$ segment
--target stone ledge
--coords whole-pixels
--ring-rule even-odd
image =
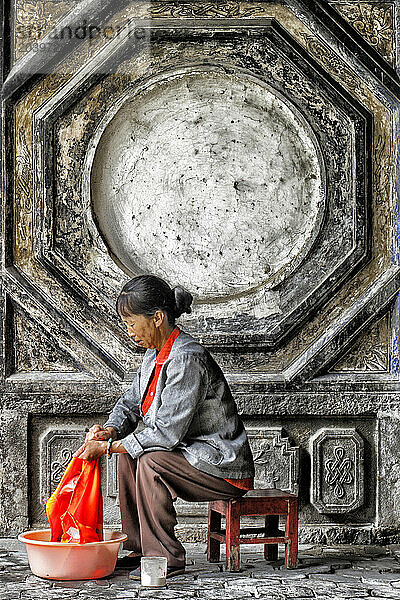
[[[299,541],[303,544],[328,545],[351,545],[371,547],[372,551],[376,547],[382,547],[389,544],[391,548],[397,548],[397,555],[395,550],[392,551],[393,555],[400,556],[400,530],[392,528],[377,528],[370,524],[363,526],[333,526],[307,525],[299,526]],[[176,532],[180,540],[186,543],[195,542],[206,542],[207,536],[207,523],[202,523],[178,524],[176,527]]]

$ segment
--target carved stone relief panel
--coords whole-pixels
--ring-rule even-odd
[[[50,337],[40,326],[21,311],[14,310],[14,327],[15,373],[22,373],[35,371],[40,372],[76,372],[82,370],[76,362],[64,351],[60,348],[55,339]]]
[[[108,525],[119,525],[120,521],[119,501],[118,492],[118,484],[117,469],[118,455],[114,454],[111,459],[104,457],[101,460],[101,470],[103,479],[102,483],[103,493],[103,499],[105,508],[104,515],[104,522]]]
[[[364,443],[361,437],[354,428],[323,428],[316,432],[310,440],[310,449],[312,464],[311,502],[320,513],[347,513],[361,506],[364,501]]]
[[[298,494],[299,470],[299,448],[291,445],[289,439],[283,436],[282,427],[258,428],[247,427],[246,429],[253,454],[256,472],[254,483],[255,488],[276,488],[284,490],[294,494]]]
[[[31,497],[30,502],[30,509],[33,526],[46,526],[45,505],[47,500],[56,488],[74,452],[83,442],[85,435],[85,428],[93,422],[104,422],[106,415],[91,415],[87,416],[71,417],[59,416],[52,419],[46,417],[34,416],[31,421],[29,438],[30,474]],[[104,511],[104,526],[119,525],[120,521],[117,488],[117,455],[110,460],[102,456],[100,460],[101,481]]]
[[[107,126],[124,94],[126,100],[138,99],[150,90],[149,82],[158,80],[161,94],[176,77],[176,69],[186,69],[184,78],[189,82],[201,77],[232,82],[232,86],[249,74],[256,87],[262,85],[287,105],[304,130],[311,127],[318,141],[314,148],[322,147],[328,182],[325,201],[325,226],[320,228],[318,240],[295,272],[288,271],[277,295],[264,289],[255,290],[249,296],[236,288],[231,323],[226,318],[215,321],[216,305],[211,306],[208,317],[199,319],[200,310],[198,304],[187,325],[195,332],[205,332],[205,343],[218,344],[221,340],[225,347],[232,347],[232,331],[246,348],[249,339],[258,344],[274,344],[302,319],[307,320],[304,310],[300,310],[300,295],[307,299],[307,311],[316,290],[315,300],[331,296],[321,288],[333,282],[337,274],[340,282],[368,250],[362,247],[369,234],[365,209],[370,200],[370,189],[364,186],[370,153],[363,150],[370,145],[372,112],[377,115],[375,131],[388,125],[371,98],[372,94],[333,51],[322,46],[313,32],[305,33],[306,27],[283,7],[279,6],[278,21],[288,26],[288,36],[275,32],[275,24],[264,24],[265,31],[247,36],[219,24],[224,16],[243,17],[265,15],[265,10],[276,10],[277,6],[267,3],[250,4],[224,2],[217,8],[202,2],[201,11],[205,15],[218,17],[218,40],[214,36],[199,40],[196,33],[185,28],[178,32],[173,23],[152,41],[153,52],[131,57],[118,67],[118,72],[91,87],[85,75],[77,74],[70,87],[62,85],[50,101],[47,82],[35,92],[35,105],[32,98],[20,107],[27,134],[27,145],[32,133],[39,144],[20,156],[27,165],[36,160],[42,170],[38,180],[46,183],[38,199],[38,206],[46,205],[45,214],[36,220],[39,231],[34,232],[37,256],[47,256],[53,274],[46,279],[42,272],[31,273],[38,285],[54,289],[58,279],[71,282],[84,297],[90,294],[90,310],[68,310],[68,315],[84,333],[88,331],[107,359],[111,355],[119,358],[112,366],[119,375],[126,365],[120,365],[122,353],[107,327],[118,325],[109,319],[109,303],[106,309],[105,325],[97,319],[85,322],[93,304],[104,309],[103,291],[110,303],[121,283],[121,271],[110,258],[104,245],[98,243],[99,231],[88,226],[92,219],[88,191],[90,180],[88,157],[96,148],[94,141],[103,123]],[[180,16],[200,16],[200,3],[153,3],[148,8],[171,14],[175,9]],[[271,358],[264,359],[263,370],[278,374],[291,359],[283,345]],[[309,339],[322,330],[320,321],[318,327],[311,323],[305,337],[293,339],[288,353],[294,354],[309,346]],[[247,187],[235,190],[235,195],[255,198],[255,191]],[[262,321],[254,313],[276,311],[276,300],[281,311]],[[322,76],[320,66],[315,70],[315,58],[336,81]],[[62,295],[62,306],[74,304],[73,294]],[[350,264],[344,265],[356,240],[359,245]],[[373,224],[377,233],[385,230],[379,219]],[[291,35],[304,47],[302,51],[292,45]],[[341,88],[342,84],[356,97],[355,103]],[[246,157],[251,148],[248,144],[238,155]],[[333,278],[329,270],[334,263],[338,270]],[[30,122],[30,112],[35,106],[35,120]],[[174,253],[188,246],[175,244]],[[360,98],[368,108],[368,115],[359,103]],[[388,163],[386,151],[379,165]],[[181,126],[188,122],[178,113]],[[43,130],[47,146],[41,147]],[[196,60],[204,65],[201,75]],[[197,65],[191,73],[186,64]],[[221,203],[215,203],[216,212],[221,211]],[[235,367],[233,355],[226,360]],[[58,177],[51,183],[49,179],[55,172]],[[221,286],[227,282],[217,278],[216,282]],[[33,186],[30,176],[25,186]],[[215,262],[215,246],[210,254]],[[242,359],[235,368],[240,372]],[[338,310],[328,312],[338,317]],[[299,311],[292,311],[297,302]],[[104,58],[99,54],[96,64]],[[45,100],[42,108],[38,98]],[[57,301],[61,291],[57,287]]]
[[[79,0],[74,0],[67,2],[60,0],[50,0],[52,1],[38,0],[29,1],[21,0],[15,0],[14,8],[15,14],[13,44],[13,60],[16,62],[21,59],[23,55],[32,49],[37,47],[44,35],[50,31],[59,18],[71,8],[70,4],[77,3]]]
[[[114,454],[111,459],[102,456],[101,463],[103,498],[103,502],[105,507],[104,516],[104,521],[106,525],[113,525],[120,526],[119,498],[118,493],[118,478],[117,473],[118,455]]]
[[[9,321],[17,347],[15,378],[5,376],[3,401],[8,427],[22,419],[24,430],[12,448],[23,459],[4,472],[16,489],[15,497],[0,512],[0,524],[10,532],[29,518],[35,523],[45,524],[41,492],[44,487],[48,494],[76,443],[81,443],[91,409],[103,412],[142,358],[131,345],[114,313],[114,296],[128,274],[112,257],[109,227],[96,227],[90,157],[95,155],[97,143],[125,101],[140,115],[144,98],[155,102],[168,96],[177,116],[176,134],[182,134],[182,147],[189,148],[186,126],[196,133],[198,165],[204,167],[194,192],[202,201],[190,212],[212,249],[200,245],[202,268],[196,310],[184,324],[221,356],[221,363],[237,384],[242,412],[264,420],[252,440],[257,468],[256,485],[297,486],[298,455],[284,439],[280,425],[301,452],[302,519],[311,525],[333,523],[332,513],[342,513],[339,524],[349,516],[356,525],[397,524],[393,486],[380,480],[390,464],[390,451],[384,446],[376,469],[375,418],[387,404],[397,414],[397,393],[388,376],[388,323],[379,322],[346,354],[348,340],[398,294],[398,262],[393,260],[393,223],[398,213],[391,183],[397,181],[397,149],[392,146],[398,84],[385,62],[394,59],[394,2],[336,2],[337,10],[350,23],[342,39],[327,12],[320,20],[314,3],[298,0],[283,2],[190,1],[132,2],[122,11],[120,1],[14,1],[13,21],[47,32],[73,6],[82,17],[85,6],[110,5],[109,19],[133,16],[137,8],[143,16],[165,17],[145,49],[124,42],[123,36],[90,48],[86,40],[66,57],[55,51],[53,62],[43,57],[43,69],[31,69],[33,61],[17,65],[8,79],[10,93],[5,115],[5,197],[3,218],[6,262],[3,274],[5,292],[33,317],[32,324],[22,312]],[[280,253],[279,243],[291,245],[293,234],[269,226],[262,246],[258,206],[273,220],[277,208],[260,203],[261,178],[278,174],[260,161],[262,133],[254,127],[251,144],[235,116],[264,124],[272,104],[281,117],[287,107],[286,122],[298,125],[302,143],[311,142],[309,158],[319,169],[320,180],[303,181],[304,188],[325,191],[319,207],[316,194],[309,215],[300,193],[299,214],[286,201],[285,212],[301,220],[298,255]],[[217,246],[226,232],[212,238],[201,212],[212,212],[214,227],[224,209],[238,215],[240,250],[226,249],[234,276],[231,280]],[[141,126],[149,122],[131,123],[132,142],[129,151],[139,142],[162,171],[161,159],[154,151],[165,139],[157,129],[171,124],[169,112],[151,132],[152,146],[146,150]],[[117,519],[116,460],[102,464],[107,519]],[[175,210],[179,191],[190,209],[190,174],[177,168],[190,162],[182,160],[171,177]],[[311,378],[326,364],[345,375],[341,390]],[[188,250],[195,266],[193,247],[184,242],[185,228],[164,234],[172,254]],[[208,170],[208,165],[222,165],[225,151],[238,167],[238,175]],[[215,148],[208,101],[214,103],[223,131]],[[375,371],[376,388],[356,387],[362,370]],[[136,169],[126,169],[136,185],[147,161],[133,151]],[[257,227],[246,232],[241,201],[247,204]],[[312,434],[313,492],[309,503],[310,456],[305,452]],[[94,376],[82,395],[78,382],[84,369]],[[132,209],[131,219],[147,209],[151,193]],[[253,278],[258,256],[262,257],[263,279]],[[287,138],[285,146],[295,155],[302,150]],[[234,92],[222,107],[218,93]],[[219,294],[201,314],[215,286]],[[275,265],[270,265],[267,244],[273,245]],[[258,88],[263,87],[262,102],[245,103],[243,99],[259,99]],[[363,503],[363,451],[365,455],[365,499]],[[269,288],[268,277],[279,279],[277,288]],[[15,60],[27,50],[16,44]],[[215,269],[212,286],[205,265]],[[180,109],[194,108],[192,121]],[[277,431],[271,429],[270,415],[276,415]],[[181,106],[171,92],[180,93],[184,101]],[[240,84],[250,82],[248,98]],[[4,451],[7,460],[11,452],[5,440]],[[147,227],[138,237],[156,232]],[[221,318],[213,320],[218,302]],[[241,134],[227,138],[230,128]],[[29,515],[24,503],[30,493]],[[355,53],[352,39],[361,41]],[[73,373],[74,359],[81,373]],[[15,352],[12,343],[4,351]]]
[[[247,432],[254,459],[256,472],[254,482],[254,488],[276,488],[285,490],[296,494],[298,490],[299,476],[299,448],[291,445],[289,439],[283,436],[282,427],[245,427]],[[177,514],[190,516],[207,515],[207,503],[189,503],[179,499],[176,502]]]
[[[278,441],[286,443],[288,438],[290,444],[286,451],[281,447],[284,457],[280,457],[277,447],[273,450],[277,455],[277,463],[288,454],[285,472],[290,474],[290,462],[294,459],[289,457],[292,453],[298,455],[299,467],[298,486],[292,488],[298,492],[300,507],[300,523],[327,525],[332,522],[332,513],[320,512],[315,506],[311,497],[312,479],[312,455],[313,445],[312,440],[323,432],[332,428],[336,432],[349,431],[356,431],[363,443],[363,455],[365,467],[364,474],[364,499],[362,504],[351,512],[349,517],[353,523],[359,523],[364,525],[374,522],[376,513],[376,484],[377,472],[376,468],[378,451],[376,436],[376,420],[372,417],[353,418],[342,416],[338,413],[349,411],[354,397],[336,392],[332,401],[337,409],[336,415],[325,416],[305,415],[299,414],[304,410],[302,402],[314,403],[316,397],[312,394],[304,393],[303,400],[296,396],[297,404],[292,407],[293,412],[298,408],[298,415],[284,415],[284,401],[280,403],[274,417],[265,411],[264,418],[244,419],[246,430],[251,437],[253,429],[261,435],[264,430],[266,435],[270,432],[277,431],[277,437],[274,443]],[[253,454],[257,464],[257,449],[259,442],[256,438],[251,441]],[[256,482],[260,476],[259,465],[256,464]],[[281,483],[276,482],[275,486],[279,488],[284,485],[281,479]],[[333,450],[326,460],[335,457]],[[273,401],[278,402],[278,396],[274,395]],[[267,444],[266,455],[270,451]],[[267,410],[271,411],[270,404]],[[347,442],[346,438],[343,443]]]
[[[206,1],[186,2],[176,2],[175,1],[156,1],[147,3],[147,11],[149,15],[156,17],[161,16],[165,17],[192,18],[242,18],[259,16],[263,16],[267,14],[270,7],[264,6],[264,2],[242,2],[229,0],[222,2],[210,2]]]
[[[293,307],[299,304],[301,294],[308,298],[333,279],[327,276],[327,267],[342,270],[344,257],[363,254],[366,194],[364,173],[366,156],[360,140],[367,134],[369,117],[317,78],[300,58],[297,65],[285,59],[287,47],[276,49],[273,43],[235,39],[234,55],[227,32],[217,46],[207,40],[199,46],[192,39],[185,50],[185,61],[197,61],[201,55],[208,64],[172,69],[177,44],[160,39],[157,67],[146,55],[143,59],[148,65],[145,82],[134,80],[139,66],[133,61],[125,67],[133,74],[107,78],[91,95],[76,103],[54,122],[56,171],[60,174],[55,185],[57,196],[69,201],[55,202],[49,195],[46,209],[55,215],[54,244],[66,263],[90,279],[106,268],[108,275],[100,281],[105,293],[112,295],[111,285],[115,268],[107,258],[106,250],[132,273],[150,270],[175,282],[176,278],[195,293],[196,309],[184,322],[190,329],[232,339],[232,332],[245,331],[272,341],[284,332],[280,325],[288,315],[294,320]],[[284,131],[301,130],[294,147],[288,132],[282,147],[292,147],[296,160],[286,163],[277,145],[272,163],[264,147],[266,138],[256,130],[249,140],[242,132],[252,130],[246,123],[262,123],[266,132],[269,110],[274,105],[273,140],[284,122]],[[164,202],[173,207],[165,225],[146,217],[156,205]],[[181,135],[158,139],[166,127],[165,106],[170,106],[175,125],[168,128]],[[305,185],[309,207],[290,199],[287,185],[297,199],[299,190]],[[214,114],[207,112],[210,104],[221,115],[219,131],[209,128]],[[311,177],[298,178],[300,155],[306,160]],[[261,219],[250,235],[243,207],[251,211],[253,224]],[[149,183],[140,194],[134,182],[150,175]],[[148,193],[155,179],[162,181],[162,192]],[[165,170],[164,155],[174,161],[173,173]],[[148,122],[145,106],[154,106],[152,123]],[[119,176],[115,160],[121,156],[125,165]],[[342,234],[335,244],[330,243],[338,228],[339,219]],[[252,74],[248,73],[247,56],[253,55]],[[285,207],[286,219],[280,219],[276,207]],[[302,232],[292,245],[290,230]],[[180,268],[168,258],[172,247]],[[231,161],[233,175],[220,167]],[[77,178],[80,164],[85,164],[85,176]],[[225,201],[213,202],[215,188]],[[270,290],[271,284],[281,282],[279,292]],[[107,214],[108,198],[116,198]],[[242,239],[233,248],[228,239]],[[221,61],[230,61],[229,74]],[[326,190],[325,177],[330,177],[330,187]],[[168,153],[159,149],[167,143]],[[99,239],[99,229],[107,246]],[[319,244],[311,244],[319,234]],[[231,90],[225,99],[224,89]],[[157,161],[150,159],[156,151]]]
[[[335,8],[352,26],[358,32],[363,36],[365,40],[381,54],[389,63],[394,64],[395,58],[395,43],[394,30],[395,6],[393,2],[336,2],[331,2]]]
[[[80,445],[84,434],[81,428],[71,431],[54,429],[45,434],[41,439],[40,444],[40,495],[41,503],[45,504],[47,500],[57,487],[68,464],[71,460],[74,452]]]
[[[379,320],[371,326],[361,335],[350,349],[329,371],[333,373],[356,372],[384,372],[388,373],[390,370],[390,314],[386,314],[383,318]]]

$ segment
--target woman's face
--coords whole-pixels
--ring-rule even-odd
[[[128,329],[128,334],[136,343],[142,347],[150,349],[155,348],[157,344],[159,336],[158,328],[156,325],[157,320],[153,317],[147,317],[144,315],[140,314],[138,315],[134,315],[127,317],[122,317],[123,322],[125,323]]]

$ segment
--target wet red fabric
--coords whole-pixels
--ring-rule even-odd
[[[85,543],[101,541],[103,537],[103,507],[100,477],[99,459],[90,462],[77,458],[73,458],[68,465],[56,489],[46,504],[46,513],[51,529],[51,541],[69,543]]]

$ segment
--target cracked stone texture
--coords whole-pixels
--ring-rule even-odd
[[[211,564],[206,561],[206,544],[185,544],[187,552],[187,568],[185,574],[167,580],[167,587],[162,589],[144,589],[139,582],[128,579],[128,571],[118,571],[102,580],[78,581],[52,581],[39,578],[31,573],[23,545],[11,539],[0,539],[0,600],[62,600],[66,599],[89,600],[101,599],[114,600],[124,600],[139,598],[166,600],[178,598],[197,598],[225,600],[238,600],[244,598],[259,598],[267,600],[339,600],[369,598],[400,599],[399,546],[376,547],[350,546],[326,547],[301,544],[299,552],[299,567],[295,570],[286,570],[283,566],[283,553],[275,563],[263,560],[262,547],[241,549],[241,571],[237,573],[226,572],[223,561]]]

